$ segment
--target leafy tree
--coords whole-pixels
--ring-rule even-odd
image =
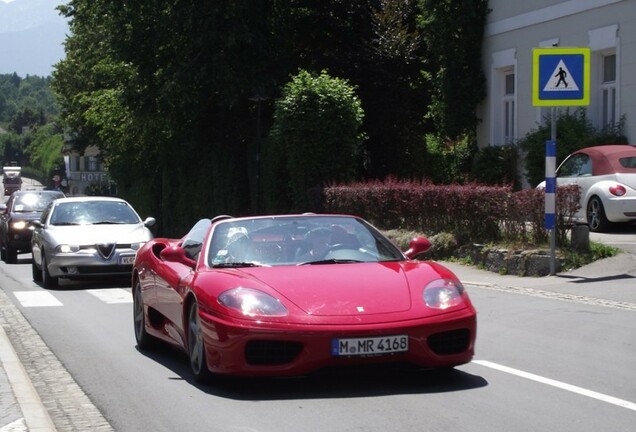
[[[21,133],[22,125],[31,127],[54,119],[58,113],[58,107],[51,86],[51,78],[42,78],[35,76],[27,76],[27,78],[21,78],[15,74],[0,75],[0,122],[8,125],[18,133]]]
[[[479,120],[476,116],[476,106],[486,95],[486,83],[481,64],[482,44],[486,18],[489,12],[487,0],[419,0],[421,12],[418,23],[427,48],[427,68],[422,72],[431,86],[431,102],[428,115],[435,126],[435,134],[453,139],[465,134],[473,135]]]
[[[30,135],[28,134],[20,135],[14,132],[8,132],[6,133],[0,134],[0,149],[2,152],[3,164],[8,164],[14,161],[20,165],[24,165],[24,150],[30,141]]]
[[[54,172],[64,168],[64,162],[61,150],[63,143],[63,135],[59,126],[54,123],[49,123],[36,129],[32,134],[31,142],[25,150],[30,159],[30,164],[33,169],[40,173],[42,178],[50,178]]]
[[[266,56],[254,32],[262,27],[264,2],[221,3],[198,0],[169,3],[151,0],[129,3],[124,8],[115,2],[98,0],[74,0],[61,9],[71,20],[72,37],[67,41],[67,58],[60,63],[55,74],[57,91],[61,98],[62,115],[74,134],[74,144],[80,149],[91,142],[99,146],[122,195],[130,195],[141,210],[154,213],[169,229],[180,230],[194,218],[222,212],[245,211],[250,193],[247,189],[249,172],[247,147],[254,134],[244,126],[252,123],[251,101],[259,68],[250,66]],[[194,179],[209,179],[205,183]]]
[[[45,123],[45,117],[43,111],[35,112],[29,108],[24,108],[16,113],[12,118],[8,128],[18,134],[21,134],[25,128],[31,128]]]
[[[327,182],[341,182],[354,179],[356,162],[359,152],[359,146],[363,138],[360,129],[364,114],[354,88],[346,80],[330,77],[325,70],[318,75],[301,70],[283,90],[282,97],[275,102],[274,123],[270,140],[270,152],[283,157],[289,185],[279,185],[281,190],[289,190],[294,208],[298,210],[306,209],[307,201],[307,192],[311,187],[321,186]]]
[[[291,176],[286,164],[275,167],[280,160],[260,160],[261,137],[266,136],[273,122],[274,101],[278,99],[291,74],[301,69],[313,72],[326,70],[354,85],[366,114],[362,128],[369,138],[362,147],[364,158],[353,161],[365,176],[419,176],[425,173],[426,154],[423,135],[432,128],[423,118],[432,99],[422,70],[431,69],[425,62],[427,51],[417,19],[423,15],[420,2],[409,0],[257,0],[230,2],[141,0],[134,2],[103,0],[72,0],[59,8],[70,20],[71,35],[66,39],[66,58],[57,64],[53,84],[60,103],[61,116],[78,151],[90,144],[98,145],[122,196],[131,200],[140,211],[158,216],[161,233],[182,233],[196,218],[221,213],[239,214],[259,211],[258,194],[277,194],[276,188],[265,192],[257,176],[266,163],[274,164],[266,170]],[[476,6],[466,2],[467,11],[458,9],[453,12],[470,16]]]

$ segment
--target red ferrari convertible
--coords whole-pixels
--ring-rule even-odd
[[[325,367],[393,362],[410,364],[426,368],[447,368],[472,361],[476,335],[476,312],[462,284],[452,272],[440,264],[413,259],[431,246],[425,238],[412,239],[409,250],[403,253],[387,238],[367,222],[355,216],[304,214],[234,218],[227,216],[201,220],[181,239],[155,238],[138,250],[133,270],[134,330],[139,349],[151,348],[157,341],[167,342],[187,352],[195,379],[203,382],[215,374],[251,376],[302,375]]]

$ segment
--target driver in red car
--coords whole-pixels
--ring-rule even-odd
[[[321,228],[317,228],[309,232],[307,236],[307,239],[309,243],[309,250],[303,252],[298,256],[298,260],[302,262],[314,261],[323,259],[329,250],[331,246],[332,231],[325,227]]]

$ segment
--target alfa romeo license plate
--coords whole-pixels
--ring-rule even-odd
[[[353,338],[333,339],[331,350],[333,356],[353,356],[378,355],[404,352],[408,351],[408,344],[409,340],[407,335],[393,335],[389,336],[362,338]]]
[[[135,258],[134,254],[133,256],[126,256],[120,257],[120,261],[119,259],[121,265],[130,265],[134,264]]]

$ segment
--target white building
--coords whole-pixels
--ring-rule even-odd
[[[64,184],[65,191],[70,195],[83,195],[87,194],[87,188],[97,185],[108,188],[111,187],[111,180],[109,174],[100,157],[100,152],[98,148],[94,146],[88,146],[82,155],[74,151],[70,151],[65,147],[63,150],[66,168],[67,184]]]
[[[624,115],[625,119],[624,133],[631,144],[636,144],[636,0],[489,0],[489,6],[492,10],[488,17],[483,48],[483,65],[487,80],[488,98],[478,107],[478,115],[483,121],[478,128],[477,136],[480,147],[514,143],[539,126],[550,112],[551,107],[533,107],[532,83],[533,65],[533,49],[551,47],[587,47],[591,50],[590,91],[590,102],[586,113],[594,126],[599,129],[605,124],[618,122]]]

